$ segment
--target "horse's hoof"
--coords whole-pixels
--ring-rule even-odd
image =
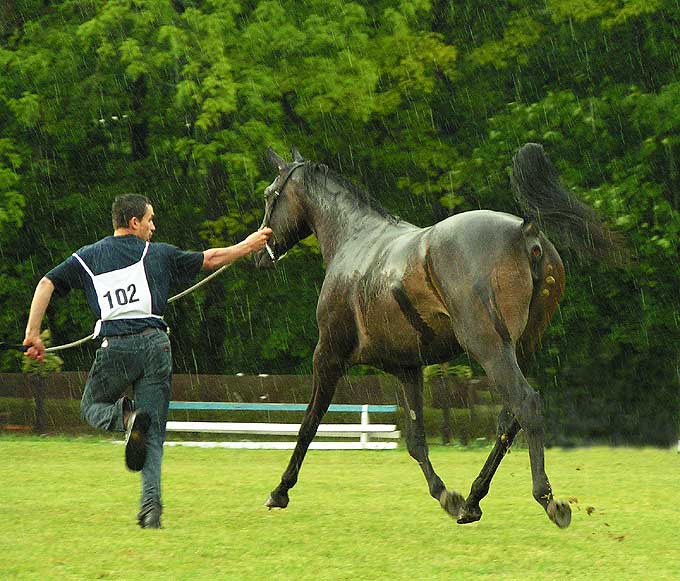
[[[556,500],[552,499],[548,504],[546,511],[551,521],[552,521],[560,528],[566,528],[570,525],[571,519],[571,509],[568,502]]]
[[[450,516],[457,519],[466,500],[458,493],[454,491],[451,492],[445,489],[442,492],[439,499],[440,505]]]
[[[462,507],[457,520],[457,524],[467,524],[481,520],[482,513],[481,509],[478,505],[476,506],[468,506],[466,505]]]
[[[270,510],[273,508],[279,508],[283,509],[287,507],[289,500],[288,494],[275,491],[273,491],[270,495],[268,499],[265,504]]]

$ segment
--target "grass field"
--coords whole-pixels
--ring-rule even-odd
[[[0,533],[0,579],[342,579],[362,580],[479,579],[680,579],[680,457],[675,451],[596,448],[547,451],[547,469],[558,497],[572,498],[573,518],[569,530],[556,529],[532,498],[527,450],[516,449],[506,458],[482,507],[484,515],[480,523],[458,526],[428,495],[422,472],[404,449],[378,452],[310,451],[287,510],[266,511],[263,504],[290,457],[287,451],[167,448],[164,469],[164,530],[139,530],[135,522],[140,478],[124,469],[122,447],[96,438],[69,439],[63,438],[0,437],[0,510],[4,521]],[[466,494],[488,451],[435,447],[431,449],[432,462],[448,486]]]

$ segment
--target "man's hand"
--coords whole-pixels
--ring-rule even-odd
[[[45,347],[40,337],[40,329],[45,312],[49,304],[55,287],[50,279],[43,277],[39,282],[36,288],[31,305],[23,345],[29,348],[24,355],[39,361],[44,361]]]
[[[266,227],[251,234],[244,240],[244,244],[245,244],[249,247],[251,252],[255,252],[260,251],[264,249],[267,242],[273,232],[271,228]]]
[[[272,233],[272,229],[267,227],[250,234],[247,238],[235,245],[223,248],[212,248],[203,252],[204,255],[203,268],[211,270],[228,265],[241,258],[249,254],[263,250],[268,240]]]
[[[27,334],[22,344],[28,348],[24,355],[40,362],[44,361],[45,351],[45,347],[41,339],[39,334]]]

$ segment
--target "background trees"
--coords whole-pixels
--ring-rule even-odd
[[[581,0],[437,1],[311,1],[228,0],[6,0],[0,12],[0,337],[21,338],[31,292],[40,276],[75,249],[109,233],[109,206],[116,193],[141,191],[156,201],[159,239],[193,250],[238,241],[258,225],[262,213],[261,194],[274,175],[262,159],[268,144],[282,152],[295,143],[306,157],[326,162],[373,193],[390,211],[422,226],[455,212],[481,207],[515,212],[507,174],[513,152],[525,141],[543,142],[567,183],[624,233],[636,259],[624,268],[607,269],[564,251],[570,275],[567,294],[535,365],[556,441],[563,436],[657,443],[669,442],[677,433],[680,326],[679,206],[680,100],[677,48],[680,13],[674,0],[585,2]],[[257,272],[246,260],[171,311],[176,369],[206,372],[307,372],[316,336],[314,306],[323,271],[315,241],[309,238],[273,273]],[[55,304],[48,316],[55,344],[88,334],[93,322],[76,294]],[[64,354],[65,368],[87,368],[93,347]],[[17,369],[16,357],[6,353],[0,361],[3,370]]]

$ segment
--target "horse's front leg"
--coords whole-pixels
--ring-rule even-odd
[[[404,420],[406,442],[409,453],[419,464],[427,481],[431,496],[437,500],[442,508],[453,517],[457,519],[465,499],[457,492],[447,490],[442,480],[436,473],[430,461],[425,433],[423,413],[423,384],[422,371],[419,367],[391,371],[400,379],[403,388],[399,393],[399,402],[404,411]]]
[[[280,483],[271,493],[266,503],[268,508],[286,508],[289,502],[288,491],[296,484],[299,472],[309,446],[315,435],[323,417],[327,411],[332,400],[338,380],[346,369],[346,362],[334,354],[325,350],[319,343],[315,350],[313,362],[313,392],[312,399],[305,412],[297,438],[297,443],[288,465],[282,476]]]
[[[479,503],[488,494],[491,481],[502,460],[512,444],[515,437],[521,428],[514,416],[508,407],[504,407],[499,416],[496,442],[480,473],[473,483],[468,497],[457,521],[460,524],[466,524],[480,520],[482,513]]]

